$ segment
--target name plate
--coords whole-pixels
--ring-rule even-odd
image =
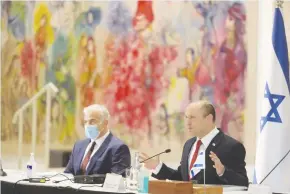
[[[107,175],[106,173],[106,177],[103,187],[104,188],[109,191],[114,192],[123,192],[125,191],[125,187],[123,177],[121,175],[108,173]]]
[[[196,194],[223,194],[223,187],[220,185],[209,185],[199,184],[195,184],[191,187],[193,187],[193,193]]]

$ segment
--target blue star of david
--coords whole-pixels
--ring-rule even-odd
[[[262,131],[267,122],[271,122],[282,123],[282,121],[277,109],[282,102],[284,100],[285,96],[276,94],[271,94],[270,90],[269,89],[267,82],[266,84],[264,94],[264,98],[268,98],[271,108],[267,115],[264,118],[262,115],[260,122],[260,131]]]

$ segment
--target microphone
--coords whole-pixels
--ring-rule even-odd
[[[144,163],[144,162],[149,160],[164,153],[170,153],[171,151],[171,149],[166,149],[165,151],[161,152],[146,159],[142,161],[140,161],[140,163]]]
[[[0,176],[7,176],[7,173],[3,170],[2,166],[2,162],[0,158]]]
[[[171,149],[166,149],[166,150],[150,157],[144,160],[140,161],[140,163],[144,163],[144,162],[149,160],[164,153],[170,153],[171,151]],[[125,169],[129,169],[132,168],[132,164],[130,167],[127,167],[116,173],[117,174],[121,175],[127,170]]]

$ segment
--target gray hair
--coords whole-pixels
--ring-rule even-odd
[[[109,120],[110,116],[108,109],[104,106],[99,104],[92,104],[94,105],[89,105],[89,106],[84,108],[83,113],[86,115],[91,112],[96,111],[100,113],[101,113],[103,122],[105,120]]]

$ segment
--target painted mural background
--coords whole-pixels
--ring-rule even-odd
[[[11,1],[1,2],[2,10],[1,25],[2,39],[1,43],[2,101],[2,130],[1,137],[3,142],[17,140],[18,132],[17,125],[12,124],[13,114],[48,82],[53,82],[60,90],[52,105],[52,117],[51,142],[69,146],[85,135],[82,126],[82,108],[90,104],[95,103],[106,104],[112,116],[111,128],[113,132],[133,148],[139,148],[143,143],[153,148],[161,146],[170,146],[174,142],[181,145],[187,139],[183,124],[184,110],[189,102],[200,99],[208,99],[216,106],[218,126],[225,132],[242,142],[243,124],[243,113],[245,105],[245,76],[247,61],[245,34],[246,9],[241,1],[233,2],[225,1],[211,2],[137,1],[82,2],[78,1],[62,2],[37,2]],[[38,143],[43,142],[45,116],[45,98],[38,101]],[[31,142],[31,110],[29,109],[24,118],[25,142]]]

